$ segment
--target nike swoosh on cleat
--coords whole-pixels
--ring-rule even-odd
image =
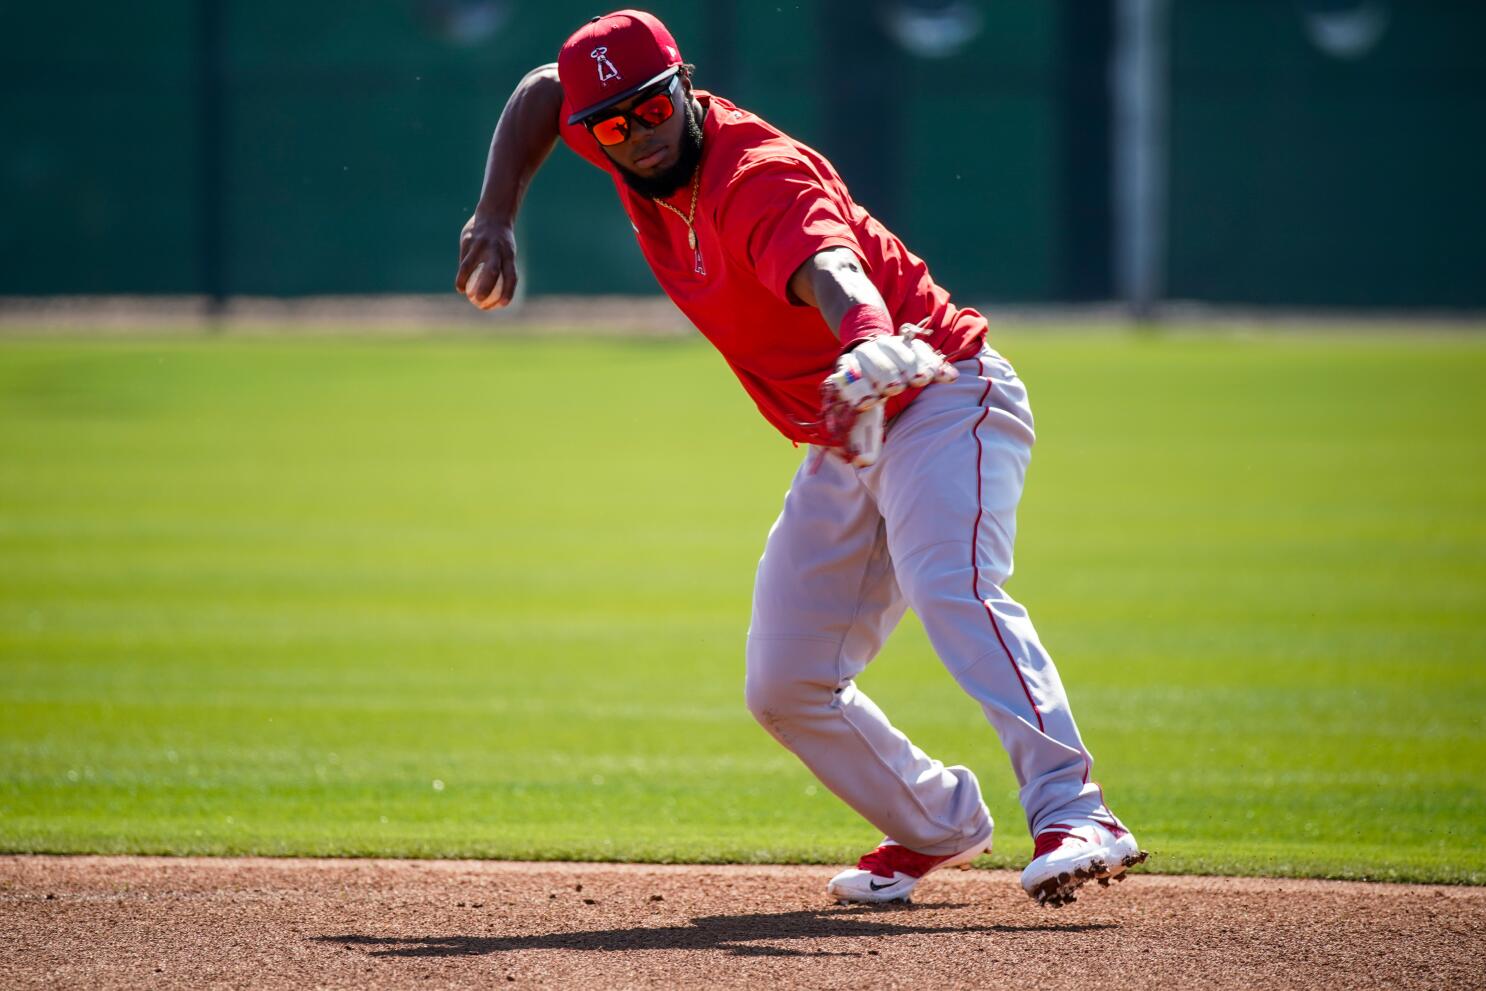
[[[877,891],[886,889],[895,885],[900,882],[898,880],[894,880],[882,885],[878,885],[875,881],[869,881],[869,886],[872,891]]]

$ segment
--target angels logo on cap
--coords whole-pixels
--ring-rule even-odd
[[[651,14],[636,10],[620,10],[591,20],[575,32],[563,45],[557,59],[568,122],[573,124],[676,74],[683,61],[675,40],[665,26]]]
[[[607,46],[598,46],[590,53],[591,57],[596,60],[600,83],[614,79],[621,78],[620,74],[613,64],[607,57]]]

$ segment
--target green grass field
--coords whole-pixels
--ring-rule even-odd
[[[760,421],[720,361],[703,343],[480,340],[348,341],[326,339],[0,340],[0,849],[12,852],[238,853],[834,863],[854,858],[877,838],[754,723],[742,704],[742,648],[754,562],[800,455]],[[1110,801],[1154,853],[1152,870],[1486,882],[1486,336],[1129,334],[1020,330],[997,337],[1029,385],[1041,435],[1022,512],[1015,594],[1028,605],[1060,667]],[[996,863],[1019,866],[1030,849],[1005,756],[974,705],[957,690],[910,619],[862,683],[930,753],[977,768],[1000,828]]]

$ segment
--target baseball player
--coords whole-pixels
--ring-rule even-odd
[[[698,89],[671,33],[649,13],[626,10],[595,18],[566,40],[555,63],[534,68],[515,88],[494,131],[479,203],[461,234],[456,288],[483,310],[508,305],[516,288],[514,221],[527,184],[558,139],[610,177],[660,287],[719,351],[767,421],[793,442],[810,445],[759,562],[746,650],[746,703],[763,727],[802,760],[821,782],[885,835],[881,845],[829,881],[828,892],[842,902],[905,901],[927,873],[968,863],[991,848],[993,824],[972,771],[928,757],[854,683],[910,606],[954,680],[978,702],[1012,760],[1035,850],[1021,883],[1039,905],[1062,906],[1086,881],[1118,878],[1146,856],[1105,803],[1055,668],[1022,606],[1008,595],[1016,511],[1035,433],[1025,389],[1010,365],[986,344],[987,322],[976,310],[956,307],[916,255],[857,203],[826,158],[720,96]]]

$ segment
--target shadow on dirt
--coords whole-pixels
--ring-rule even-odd
[[[800,951],[777,945],[756,945],[780,941],[829,938],[872,939],[905,935],[975,933],[1088,932],[1115,927],[1103,924],[1065,924],[935,926],[883,920],[881,909],[856,907],[788,912],[697,917],[689,925],[580,931],[506,936],[434,936],[414,937],[351,935],[311,937],[315,941],[371,948],[371,956],[422,957],[472,956],[541,949],[604,951],[655,950],[722,950],[736,956],[860,956],[858,951]],[[965,906],[943,903],[919,907],[947,909]]]

